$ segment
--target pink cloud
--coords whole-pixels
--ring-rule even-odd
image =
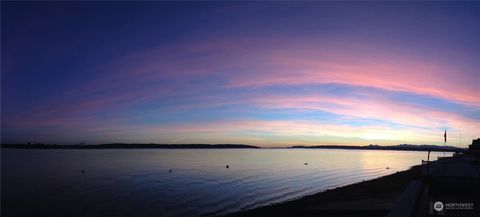
[[[351,121],[368,120],[377,120],[386,121],[397,125],[403,127],[411,128],[412,132],[416,131],[420,128],[434,130],[440,128],[448,127],[449,129],[460,133],[460,131],[466,136],[475,137],[480,125],[476,120],[460,115],[454,112],[447,112],[440,109],[434,109],[411,104],[407,102],[402,102],[391,100],[386,96],[376,95],[360,98],[353,96],[342,97],[326,96],[319,94],[312,95],[288,96],[277,94],[279,95],[270,95],[258,96],[253,99],[251,104],[263,109],[288,109],[327,112],[338,115],[347,122]]]
[[[219,87],[239,92],[277,85],[288,86],[300,86],[310,84],[325,84],[334,83],[427,95],[472,106],[480,106],[480,95],[476,89],[476,80],[460,69],[447,63],[414,59],[408,56],[376,50],[375,46],[356,43],[339,45],[335,41],[305,40],[299,38],[293,41],[280,39],[244,38],[197,41],[178,45],[167,45],[131,54],[89,69],[99,73],[88,81],[73,87],[58,98],[46,100],[44,104],[12,117],[8,117],[7,123],[12,126],[61,127],[80,130],[93,135],[101,134],[115,136],[129,135],[142,136],[155,142],[156,135],[163,135],[169,141],[189,141],[195,143],[197,139],[201,141],[241,141],[247,138],[255,142],[280,142],[262,135],[243,135],[240,131],[253,131],[266,132],[289,143],[311,137],[305,143],[325,140],[327,136],[346,138],[346,142],[355,142],[350,137],[365,139],[381,139],[399,141],[428,141],[437,139],[432,130],[418,132],[422,127],[433,129],[448,125],[455,129],[461,129],[473,137],[480,126],[475,121],[455,113],[415,106],[408,103],[389,100],[385,95],[367,95],[365,100],[353,97],[338,97],[321,94],[304,94],[300,96],[284,95],[243,94],[227,97],[202,92],[209,84],[195,83],[196,80],[208,81],[217,77]],[[107,120],[100,120],[95,117],[96,112],[104,110],[126,110],[140,103],[153,101],[166,96],[186,97],[179,94],[180,90],[200,102],[182,105],[176,108],[194,112],[196,108],[229,105],[252,105],[262,109],[276,109],[280,108],[323,111],[340,115],[346,119],[378,119],[413,127],[399,130],[381,126],[370,126],[354,127],[339,124],[295,121],[263,121],[259,120],[225,121],[179,124],[159,124],[152,126],[135,126],[125,122],[119,117],[111,117]]]
[[[292,52],[296,55],[291,55],[288,51],[269,53],[260,56],[262,64],[268,66],[263,69],[256,70],[232,77],[226,86],[231,88],[262,87],[276,85],[295,85],[336,83],[350,85],[380,88],[388,90],[409,92],[427,95],[448,100],[475,105],[480,105],[480,97],[470,76],[463,75],[461,70],[443,63],[423,62],[406,57],[389,54],[385,57],[383,53],[369,54],[365,56],[361,53],[345,53],[332,50],[325,52],[319,47],[318,52]]]
[[[218,78],[225,80],[224,86],[228,88],[258,88],[276,85],[287,85],[324,84],[334,83],[358,86],[372,87],[396,91],[403,91],[427,95],[452,101],[474,105],[480,105],[480,95],[476,89],[475,79],[461,69],[443,62],[434,62],[426,60],[420,60],[398,53],[388,53],[377,49],[376,45],[371,45],[353,42],[349,44],[339,44],[334,41],[309,40],[298,38],[291,40],[287,40],[280,38],[236,38],[226,39],[221,38],[215,39],[194,41],[157,47],[124,56],[102,66],[91,69],[99,72],[100,76],[91,82],[83,85],[82,90],[92,92],[108,82],[107,88],[114,87],[119,87],[159,80],[171,82],[175,85],[180,86],[195,79]]]

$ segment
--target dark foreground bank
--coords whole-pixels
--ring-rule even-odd
[[[348,216],[368,216],[372,217],[381,216],[386,216],[393,205],[410,182],[411,181],[420,178],[421,166],[415,166],[408,170],[371,180],[353,184],[346,186],[304,197],[299,199],[257,208],[252,210],[230,214],[228,217],[272,216],[315,216],[328,217],[333,216],[337,217]]]

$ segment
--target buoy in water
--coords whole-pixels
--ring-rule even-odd
[[[229,165],[226,165],[227,170],[229,167]]]

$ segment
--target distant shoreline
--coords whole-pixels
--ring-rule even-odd
[[[0,148],[23,149],[260,149],[260,147],[248,145],[238,144],[131,144],[116,143],[112,144],[86,145],[66,145],[44,144],[2,144]]]
[[[450,146],[446,146],[424,145],[420,145],[400,144],[402,145],[388,146],[371,145],[367,146],[353,146],[331,145],[309,146],[293,146],[289,148],[296,149],[338,149],[359,150],[387,150],[410,151],[427,151],[450,152],[463,152],[467,149]]]
[[[81,144],[73,145],[43,144],[1,144],[1,148],[16,149],[279,149],[281,148],[264,148],[252,145],[238,144],[157,144],[114,143],[110,144],[86,145]],[[385,150],[408,151],[427,151],[450,152],[462,152],[467,149],[449,146],[422,145],[418,145],[400,144],[402,145],[388,146],[381,146],[377,145],[361,146],[330,145],[306,146],[294,146],[282,148],[281,149],[336,149],[359,150]]]

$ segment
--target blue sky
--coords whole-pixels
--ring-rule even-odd
[[[480,97],[478,93],[480,38],[480,3],[474,2],[191,2],[2,2],[2,68],[1,105],[2,143],[38,142],[74,144],[84,141],[91,144],[115,142],[197,143],[244,143],[265,146],[336,144],[364,145],[369,144],[392,145],[402,143],[443,144],[443,130],[448,129],[451,145],[458,145],[461,134],[464,146],[479,135]]]

